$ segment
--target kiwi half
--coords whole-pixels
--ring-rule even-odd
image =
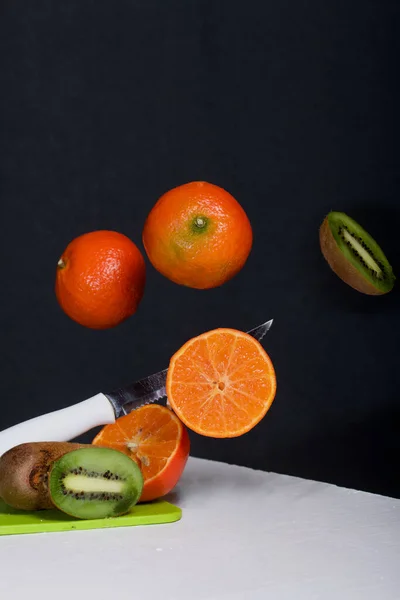
[[[355,221],[343,212],[332,211],[325,218],[320,228],[319,236],[322,253],[333,271],[347,284],[358,291],[370,295],[380,295],[390,292],[394,286],[395,278],[392,268],[382,250],[375,240]]]
[[[49,474],[49,491],[52,501],[57,508],[65,513],[80,519],[99,519],[118,516],[127,512],[139,500],[143,487],[143,477],[138,464],[122,452],[108,448],[93,447],[74,450],[63,456],[53,464]]]

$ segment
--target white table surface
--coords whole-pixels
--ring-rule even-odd
[[[190,458],[181,482],[169,499],[183,508],[182,520],[174,524],[100,530],[6,536],[0,538],[0,598],[23,600],[27,598],[88,600],[270,600],[400,600],[400,500],[392,499],[324,484],[194,458]]]

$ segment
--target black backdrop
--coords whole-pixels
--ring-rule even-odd
[[[0,86],[1,108],[0,163],[1,209],[1,297],[0,430],[29,417],[62,407],[165,367],[171,354],[188,338],[219,325],[247,329],[273,317],[276,321],[264,343],[278,370],[278,395],[269,413],[260,425],[241,439],[216,441],[191,435],[193,455],[321,480],[400,497],[398,473],[399,443],[399,286],[388,297],[366,297],[350,289],[331,272],[319,252],[318,228],[328,210],[344,210],[362,223],[380,241],[396,272],[400,273],[399,241],[398,105],[399,3],[380,0],[304,1],[169,0],[59,1],[2,0],[0,6]],[[143,220],[159,196],[173,186],[201,178],[225,187],[242,203],[252,221],[255,239],[251,257],[241,274],[221,288],[203,292],[176,286],[154,271],[149,262],[146,292],[138,314],[116,329],[103,332],[87,330],[69,320],[59,309],[53,291],[56,262],[70,239],[91,230],[108,227],[129,235],[140,247]]]

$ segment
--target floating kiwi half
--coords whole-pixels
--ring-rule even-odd
[[[92,447],[78,449],[66,454],[54,462],[49,474],[49,492],[53,503],[60,510],[72,516],[82,519],[98,519],[118,516],[127,512],[139,500],[143,487],[143,479],[139,466],[128,456],[118,451],[108,448]]]
[[[392,269],[383,251],[374,239],[355,221],[344,213],[340,212],[330,212],[323,222],[320,228],[320,242],[322,253],[333,271],[346,283],[360,292],[370,295],[380,295],[391,291],[394,285],[395,279]]]

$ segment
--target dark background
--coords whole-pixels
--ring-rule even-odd
[[[400,3],[380,0],[306,1],[165,0],[61,1],[2,0],[0,4],[0,99],[1,296],[0,429],[36,415],[74,403],[167,366],[171,354],[191,336],[222,325],[246,330],[272,317],[276,320],[264,343],[277,369],[278,393],[269,414],[254,430],[240,439],[216,441],[191,435],[193,455],[321,480],[399,497],[399,347],[400,321],[399,284],[391,294],[377,298],[364,296],[347,287],[330,270],[319,251],[318,228],[328,210],[343,210],[360,222],[382,245],[397,275],[400,271],[398,232],[400,227],[398,154],[400,93],[398,81]],[[68,242],[79,234],[101,228],[114,229],[130,236],[142,250],[141,232],[145,217],[159,196],[172,187],[199,178],[226,187],[246,209],[254,229],[254,248],[245,269],[226,286],[205,292],[178,287],[157,273],[147,261],[148,283],[138,314],[114,330],[99,332],[84,329],[67,318],[58,307],[54,294],[55,264]]]

